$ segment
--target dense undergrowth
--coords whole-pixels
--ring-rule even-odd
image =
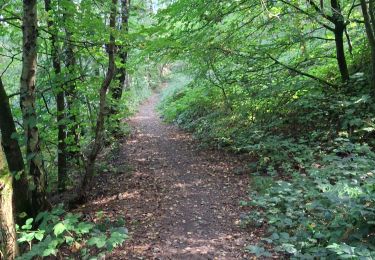
[[[266,226],[267,230],[261,244],[249,246],[247,249],[259,256],[269,256],[273,253],[282,253],[299,259],[330,258],[372,259],[375,255],[375,174],[375,155],[373,151],[373,129],[374,112],[373,99],[363,90],[364,82],[359,73],[352,78],[352,84],[335,91],[327,91],[307,80],[298,83],[314,86],[308,90],[288,90],[283,93],[273,94],[235,88],[226,88],[226,97],[221,91],[199,77],[191,81],[184,75],[171,80],[170,88],[166,91],[160,107],[166,121],[176,123],[183,128],[194,133],[196,137],[208,145],[243,153],[248,153],[258,160],[247,165],[251,172],[252,183],[248,201],[242,201],[241,205],[255,206],[258,210],[252,210],[244,220],[244,224],[257,227]],[[349,86],[352,90],[347,93]]]
[[[160,107],[166,121],[176,123],[183,128],[194,133],[197,138],[208,145],[250,155],[254,158],[247,166],[252,174],[248,200],[244,200],[240,204],[253,207],[244,220],[244,225],[262,227],[266,230],[261,243],[249,246],[247,250],[262,258],[276,254],[282,258],[307,259],[375,259],[375,190],[374,137],[375,109],[374,102],[375,54],[375,47],[373,22],[366,15],[374,17],[374,1],[283,1],[194,1],[182,0],[174,3],[161,13],[169,15],[173,25],[168,25],[160,18],[160,24],[166,28],[164,40],[173,46],[164,51],[173,59],[185,61],[185,73],[190,75],[191,80],[171,86]]]
[[[72,213],[65,212],[60,205],[49,212],[46,211],[39,213],[35,220],[33,218],[27,219],[26,223],[20,227],[17,225],[18,242],[25,253],[16,259],[24,260],[35,259],[39,257],[55,257],[62,258],[68,255],[78,259],[96,259],[105,257],[106,252],[109,252],[123,243],[128,237],[128,230],[124,227],[125,222],[121,217],[116,220],[112,220],[105,216],[104,212],[98,212],[93,221],[87,221],[83,219],[82,214]]]

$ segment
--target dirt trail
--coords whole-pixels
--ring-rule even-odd
[[[203,150],[198,148],[197,143],[193,141],[190,135],[162,122],[155,110],[158,100],[158,95],[156,94],[140,107],[139,113],[130,120],[133,131],[131,137],[123,143],[117,156],[117,166],[132,166],[132,173],[114,174],[103,177],[99,180],[101,188],[97,190],[97,200],[85,206],[91,210],[102,210],[109,216],[124,216],[132,238],[121,248],[113,252],[108,258],[113,259],[243,259],[248,258],[243,248],[250,243],[246,239],[255,240],[257,236],[249,231],[241,229],[239,225],[240,211],[239,200],[246,198],[247,180],[246,175],[237,175],[232,172],[241,165],[240,158],[220,152]]]

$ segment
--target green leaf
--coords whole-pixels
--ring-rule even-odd
[[[17,241],[21,243],[24,242],[30,242],[34,239],[35,235],[35,232],[30,232],[32,233],[23,233],[22,235]]]
[[[74,242],[75,239],[73,237],[69,236],[65,236],[64,238],[67,244],[70,245]]]
[[[26,225],[31,225],[33,221],[33,218],[30,218],[26,220]]]
[[[21,228],[24,230],[31,230],[33,221],[33,218],[30,218],[26,220],[25,225],[24,224]]]
[[[54,229],[54,233],[56,237],[63,233],[66,229],[65,225],[61,222],[59,223],[58,223],[54,226],[53,231]]]
[[[43,257],[46,257],[52,255],[56,256],[57,250],[53,248],[48,248],[44,250],[42,254]]]
[[[19,214],[18,217],[21,218],[25,218],[27,215],[27,213],[25,212],[23,212]]]
[[[293,255],[297,253],[297,250],[293,244],[285,243],[281,245],[282,249],[286,251],[288,253]]]
[[[96,246],[97,248],[101,248],[105,246],[107,238],[105,235],[101,235],[97,236],[90,238],[87,242],[88,245],[91,246]]]
[[[273,255],[264,248],[256,245],[251,245],[246,248],[250,253],[254,254],[258,257],[264,256],[266,257],[270,257]]]
[[[75,230],[78,233],[82,234],[86,234],[90,232],[94,226],[93,224],[85,222],[80,222]]]
[[[40,241],[44,238],[44,231],[37,231],[39,232],[35,233],[35,239],[36,239]]]

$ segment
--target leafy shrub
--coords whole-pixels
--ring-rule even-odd
[[[26,245],[28,249],[27,253],[22,254],[18,259],[26,260],[38,257],[56,256],[59,249],[66,247],[72,254],[76,254],[81,259],[88,259],[91,251],[94,255],[104,254],[104,251],[110,251],[114,248],[121,245],[128,237],[127,230],[124,226],[124,221],[120,218],[113,224],[109,219],[105,219],[101,213],[97,213],[97,217],[101,220],[98,223],[86,222],[82,220],[80,214],[66,213],[61,207],[57,207],[50,212],[40,212],[34,221],[32,218],[26,220],[25,226],[17,227],[18,237],[18,241],[21,245]],[[33,226],[39,223],[38,228],[34,230]]]
[[[288,254],[293,258],[304,259],[328,258],[333,259],[341,258],[362,259],[371,259],[375,257],[375,154],[365,145],[355,145],[344,139],[337,140],[340,145],[330,154],[325,155],[319,163],[315,163],[307,169],[307,177],[296,171],[291,180],[279,180],[269,187],[262,190],[264,192],[252,192],[250,196],[251,200],[242,204],[257,206],[262,210],[249,213],[244,222],[257,226],[267,225],[269,236],[262,239],[264,244],[272,244],[276,251]],[[247,249],[256,254],[261,254],[265,255],[270,252],[264,251],[265,245],[253,245]]]
[[[298,169],[303,169],[306,164],[313,161],[314,157],[314,150],[308,145],[307,145],[305,140],[296,141],[291,138],[285,138],[276,135],[268,136],[259,134],[257,135],[253,135],[247,139],[247,143],[251,142],[253,144],[248,144],[244,146],[237,145],[241,151],[251,154],[253,157],[258,159],[256,170],[262,172],[268,172],[266,173],[275,172],[277,174],[281,173],[280,170],[284,173],[290,173]],[[278,173],[274,171],[278,170]]]
[[[375,202],[374,193],[375,156],[373,151],[375,127],[374,116],[374,102],[365,88],[363,82],[353,79],[353,83],[333,89],[324,88],[306,79],[276,81],[268,84],[263,82],[249,86],[236,87],[237,83],[220,85],[226,92],[231,109],[227,108],[220,89],[198,76],[189,86],[176,88],[163,97],[161,110],[166,120],[172,122],[193,133],[199,140],[212,146],[229,148],[233,151],[250,154],[256,161],[248,164],[253,173],[251,199],[243,204],[254,206],[259,209],[248,214],[243,223],[259,227],[266,226],[269,231],[262,244],[249,246],[248,250],[258,256],[270,257],[271,253],[266,249],[273,248],[279,254],[285,254],[297,259],[335,259],[340,258],[363,259],[375,259],[375,226]],[[330,71],[326,66],[324,76]]]

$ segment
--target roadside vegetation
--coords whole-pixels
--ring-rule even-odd
[[[241,202],[243,206],[252,206],[253,210],[243,219],[243,224],[252,227],[267,227],[262,243],[246,248],[259,257],[267,257],[275,253],[299,259],[327,258],[332,259],[371,259],[375,257],[375,222],[374,101],[374,65],[372,40],[373,24],[368,19],[374,12],[372,1],[254,1],[241,1],[223,2],[207,1],[190,5],[190,1],[179,1],[164,11],[174,22],[165,33],[165,40],[176,40],[168,52],[171,58],[180,60],[184,65],[182,70],[186,76],[175,79],[184,82],[175,84],[166,92],[160,108],[167,122],[173,122],[190,131],[201,141],[212,147],[250,154],[255,159],[247,164],[251,180],[249,199]]]

